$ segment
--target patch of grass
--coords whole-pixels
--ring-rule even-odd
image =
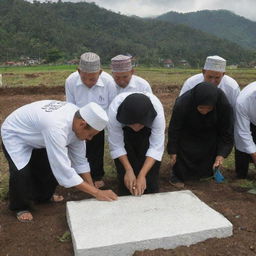
[[[110,154],[109,150],[108,143],[109,142],[105,141],[105,145],[104,158],[104,167],[105,175],[108,177],[112,178],[116,178],[117,175],[115,166],[114,161],[111,157]],[[107,136],[105,138],[107,141]]]
[[[251,189],[256,188],[256,184],[255,181],[245,179],[243,180],[238,181],[238,185],[242,188]]]
[[[9,177],[6,173],[1,175],[0,176],[0,201],[7,199],[8,189],[8,185]]]
[[[29,86],[38,86],[43,85],[51,87],[52,86],[57,86],[64,85],[65,80],[69,74],[75,71],[77,67],[76,65],[39,65],[41,66],[19,67],[0,67],[0,72],[3,76],[3,85],[8,87]],[[146,79],[151,85],[155,89],[161,89],[167,86],[176,86],[181,87],[185,80],[191,76],[199,73],[202,71],[199,69],[189,69],[167,68],[159,68],[161,67],[150,68],[141,66],[135,68],[135,74],[136,74]],[[226,74],[234,78],[239,84],[241,88],[255,80],[256,69],[234,69],[230,70],[227,70]],[[111,70],[108,65],[103,66],[103,70],[111,74]]]
[[[59,71],[64,70],[69,71],[76,70],[77,65],[40,65],[36,66],[32,66],[8,67],[0,67],[0,73],[6,73],[13,72],[17,73],[24,72],[40,72],[55,71]]]
[[[233,149],[229,156],[225,159],[224,160],[223,168],[224,167],[228,169],[235,169],[235,164],[234,153],[234,149]]]
[[[61,243],[66,242],[72,241],[71,240],[71,233],[69,231],[65,231],[63,234],[63,235],[57,237],[58,241],[63,242]]]
[[[0,172],[0,201],[6,199],[7,197],[8,191],[8,187],[9,175],[7,171],[8,167],[7,161],[6,160],[2,151],[0,151],[0,161],[1,165]]]

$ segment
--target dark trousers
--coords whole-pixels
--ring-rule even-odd
[[[87,141],[86,144],[86,156],[88,159],[91,171],[91,175],[93,179],[93,180],[98,181],[96,180],[101,180],[104,175],[103,163],[104,159],[104,134],[104,130],[103,130],[93,137],[91,141]]]
[[[235,170],[238,178],[246,178],[248,173],[249,163],[253,161],[252,160],[251,155],[244,152],[238,151],[240,150],[235,149]],[[254,143],[256,143],[256,126],[252,124],[250,124],[250,128],[252,135]]]
[[[149,138],[151,134],[151,129],[145,127],[141,130],[137,132],[133,131],[130,127],[124,127],[123,130],[124,134],[124,138],[125,148],[127,152],[127,156],[136,176],[137,177],[145,161],[146,157],[145,155],[149,147]],[[146,177],[147,187],[144,193],[155,193],[159,191],[158,183],[159,171],[161,162],[157,160],[149,171]],[[124,180],[125,170],[121,162],[120,162],[118,158],[114,160],[117,171],[118,178],[119,184],[118,191],[119,189],[119,195],[129,195],[130,191],[125,187]]]
[[[3,144],[2,146],[5,156],[9,164],[9,171],[10,175],[9,182],[9,206],[10,210],[17,211],[26,210],[30,209],[31,201],[34,201],[40,203],[49,201],[54,193],[58,183],[54,176],[50,167],[49,161],[47,156],[46,149],[34,149],[30,160],[28,164],[23,168],[19,170],[17,168],[10,157]]]

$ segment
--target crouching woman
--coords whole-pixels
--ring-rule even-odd
[[[233,116],[232,109],[226,97],[222,91],[210,83],[202,82],[178,98],[175,103],[168,131],[168,139],[167,150],[170,157],[170,163],[172,167],[172,173],[170,179],[170,183],[174,184],[178,183],[182,184],[184,181],[209,177],[213,175],[213,169],[222,166],[224,158],[228,156],[232,149],[233,145]]]

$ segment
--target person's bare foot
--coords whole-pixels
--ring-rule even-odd
[[[29,222],[33,221],[33,217],[30,211],[26,210],[22,210],[24,211],[18,211],[16,214],[17,219],[21,222]]]
[[[97,180],[99,181],[95,181],[94,184],[96,188],[101,188],[105,186],[105,184],[103,180]]]
[[[51,199],[51,201],[56,203],[61,202],[64,200],[64,197],[60,195],[54,194],[53,195]]]

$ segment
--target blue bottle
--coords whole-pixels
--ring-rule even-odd
[[[224,181],[224,177],[221,172],[220,169],[219,170],[217,166],[214,170],[214,178],[217,183],[222,183]]]

